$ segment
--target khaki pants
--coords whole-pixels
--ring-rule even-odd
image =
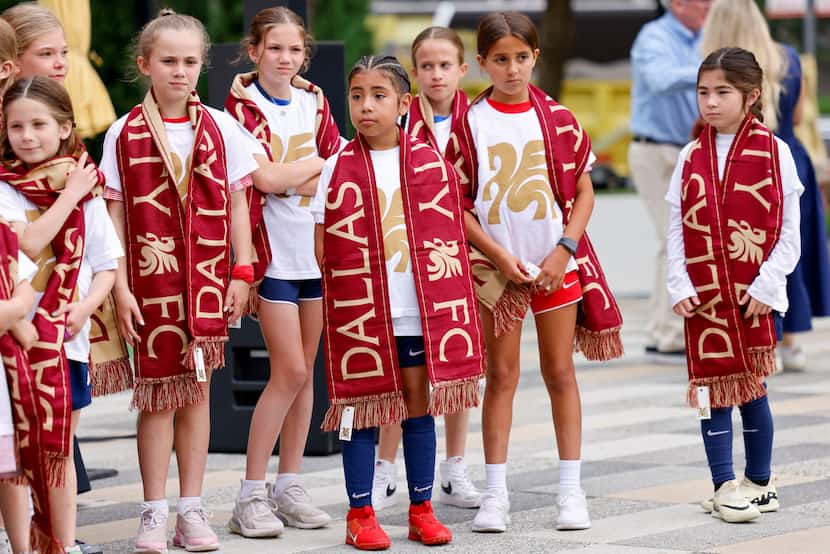
[[[682,317],[674,314],[666,286],[667,258],[666,245],[669,219],[669,205],[664,198],[681,149],[672,145],[631,142],[628,152],[628,162],[633,183],[643,202],[654,226],[657,238],[657,245],[654,284],[650,300],[650,320],[647,326],[647,345],[656,346],[658,350],[667,351],[685,348]]]

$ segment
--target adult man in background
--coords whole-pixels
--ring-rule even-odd
[[[680,150],[690,139],[690,134],[698,113],[696,94],[697,71],[702,59],[700,48],[701,29],[713,0],[660,0],[667,13],[644,25],[637,36],[631,49],[632,79],[631,130],[633,137],[628,153],[630,172],[634,185],[643,201],[655,228],[657,243],[655,284],[651,296],[650,320],[647,327],[646,352],[667,357],[678,357],[684,353],[683,321],[673,312],[666,286],[666,238],[668,226],[669,205],[664,199]]]

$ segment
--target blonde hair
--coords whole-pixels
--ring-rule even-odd
[[[711,7],[703,29],[702,52],[704,57],[717,50],[729,46],[740,47],[753,53],[763,72],[762,99],[764,122],[772,130],[777,130],[779,101],[782,90],[782,82],[787,70],[787,58],[782,47],[772,40],[766,20],[754,0],[717,0]]]
[[[37,38],[54,29],[64,30],[59,20],[48,8],[29,2],[25,2],[9,8],[2,13],[2,17],[12,28],[16,36],[17,46],[17,58],[23,55]]]
[[[13,28],[4,19],[0,18],[0,66],[5,63],[10,61],[15,64],[17,58],[17,49],[16,36]],[[2,95],[14,80],[14,72],[6,80],[0,83],[0,95]]]
[[[163,8],[159,13],[157,17],[146,23],[137,36],[133,48],[134,59],[140,56],[145,59],[149,59],[155,42],[159,33],[165,30],[191,30],[197,33],[201,38],[203,46],[202,52],[203,66],[207,65],[207,57],[210,46],[210,39],[202,22],[193,16],[176,13],[173,9]]]

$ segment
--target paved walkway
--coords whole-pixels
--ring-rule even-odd
[[[693,411],[684,406],[685,367],[652,364],[643,354],[646,301],[628,298],[621,302],[626,321],[624,339],[628,355],[622,360],[606,364],[587,363],[577,354],[577,369],[584,409],[583,485],[588,495],[594,527],[588,531],[560,532],[554,531],[558,474],[554,437],[547,396],[538,369],[532,323],[526,324],[522,377],[517,398],[510,449],[508,483],[511,493],[513,523],[506,534],[492,535],[473,534],[470,529],[474,511],[437,506],[438,516],[454,530],[455,540],[438,552],[538,552],[571,551],[596,554],[715,552],[728,553],[830,553],[830,322],[823,322],[805,344],[812,364],[807,372],[778,375],[770,380],[770,396],[776,424],[774,463],[782,509],[748,525],[728,525],[703,513],[696,503],[711,491],[703,448]],[[139,480],[134,437],[134,414],[127,413],[128,395],[99,399],[83,413],[79,433],[87,466],[119,468],[118,477],[94,482],[94,491],[81,497],[79,539],[104,545],[107,553],[131,552],[142,493]],[[328,529],[312,531],[288,530],[280,540],[250,540],[228,534],[226,525],[244,468],[244,455],[210,455],[204,495],[225,553],[264,553],[306,551],[353,552],[343,545],[346,503],[339,455],[304,460],[305,482],[315,500],[336,518]],[[400,497],[398,505],[381,514],[380,520],[393,540],[393,552],[424,550],[406,539],[406,501]],[[484,476],[479,410],[471,416],[468,459],[474,480],[482,485]],[[176,468],[172,465],[167,491],[173,508],[177,491]],[[735,460],[743,459],[743,444],[735,441]],[[443,428],[439,419],[439,457],[443,448]],[[96,441],[95,437],[125,437]]]

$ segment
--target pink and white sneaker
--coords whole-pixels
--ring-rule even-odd
[[[168,554],[167,541],[167,514],[151,507],[146,507],[141,514],[141,520],[135,543],[134,554]]]
[[[176,523],[174,539],[173,542],[175,546],[182,548],[189,552],[196,552],[213,551],[219,549],[219,544],[217,536],[208,523],[209,515],[203,508],[197,507],[178,514]]]

